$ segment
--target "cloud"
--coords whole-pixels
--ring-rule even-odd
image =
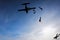
[[[40,22],[38,22],[38,20],[35,20],[33,24],[31,21],[28,22],[30,25],[28,25],[26,24],[27,27],[25,27],[26,30],[24,30],[24,31],[23,30],[20,30],[19,29],[18,30],[13,32],[14,29],[12,28],[13,29],[11,33],[11,30],[7,32],[6,32],[7,30],[5,28],[2,27],[0,29],[3,30],[6,34],[4,35],[2,34],[0,35],[0,40],[55,40],[53,38],[56,35],[56,33],[60,33],[59,29],[60,30],[60,19],[59,19],[60,16],[59,13],[60,13],[60,11],[59,11],[57,9],[55,10],[56,7],[53,8],[50,4],[51,7],[49,7],[47,8],[47,5],[46,5],[46,8],[45,11],[43,11],[43,14],[41,16],[42,16],[42,22],[41,23]],[[7,19],[6,18],[4,22],[7,23]],[[10,21],[15,20],[15,18],[13,19],[13,18]],[[16,26],[19,27],[21,29],[20,26]],[[23,31],[23,32],[20,32],[20,31]],[[59,37],[58,40],[60,39]],[[24,29],[23,27],[22,29]],[[50,9],[50,8],[52,8]],[[24,32],[24,31],[26,31]],[[40,13],[40,12],[39,12]],[[36,16],[37,17],[37,16]],[[30,28],[30,29],[29,28]],[[27,32],[26,32],[27,31]]]
[[[48,10],[45,12],[44,13],[42,16],[42,22],[40,23],[39,24],[38,19],[35,24],[30,25],[30,26],[32,29],[33,30],[29,33],[22,33],[22,35],[16,40],[54,40],[53,37],[57,34],[55,33],[60,33],[59,29],[60,29],[59,25],[60,27],[60,23],[59,19],[60,21],[58,14],[59,16],[58,10],[55,10],[53,7],[52,11],[49,7],[50,10]],[[56,39],[59,40],[60,38]]]

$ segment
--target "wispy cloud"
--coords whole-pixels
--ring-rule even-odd
[[[34,20],[31,18],[32,19],[27,22],[27,24],[24,24],[24,25],[23,24],[18,24],[13,26],[13,25],[9,25],[5,27],[5,25],[0,26],[0,32],[2,32],[0,33],[0,40],[55,40],[53,38],[55,36],[56,33],[60,33],[59,29],[60,30],[60,27],[59,26],[60,26],[60,19],[59,19],[60,15],[59,15],[60,11],[58,10],[59,9],[59,7],[57,8],[57,6],[60,6],[58,5],[56,6],[55,4],[53,5],[49,3],[50,4],[50,6],[47,3],[43,5],[45,8],[44,8],[43,12],[42,12],[43,14],[41,15],[42,16],[42,22],[40,23],[40,22],[38,22],[38,20]],[[17,20],[20,20],[21,23],[21,20],[17,17],[15,15],[10,17],[9,21],[5,14],[5,16],[2,16],[2,15],[4,15],[4,14],[1,15],[1,20],[3,20],[4,23],[8,23],[9,22],[11,24],[12,21],[15,21],[17,19]],[[23,25],[23,27],[20,27],[21,25]],[[36,17],[37,18],[39,14]],[[39,11],[38,13],[40,13]],[[5,17],[4,19],[3,17]],[[57,40],[59,40],[58,38]],[[52,5],[52,6],[51,5]],[[56,8],[56,9],[55,8]],[[3,12],[2,12],[3,13]],[[28,15],[28,14],[27,14]],[[32,17],[33,17],[33,16]],[[34,16],[35,17],[35,16]],[[3,18],[3,19],[2,18]],[[34,22],[33,21],[34,21]],[[13,24],[13,23],[12,23]],[[9,30],[8,30],[9,29]]]

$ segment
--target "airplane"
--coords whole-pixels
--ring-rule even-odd
[[[39,22],[41,22],[41,18],[40,16]]]
[[[53,38],[56,39],[60,36],[60,34],[55,34],[57,35]]]
[[[36,9],[36,7],[32,7],[32,8],[27,7],[27,4],[31,4],[29,3],[24,3],[21,5],[25,5],[25,9],[20,9],[17,11],[26,11],[27,14],[29,10]]]

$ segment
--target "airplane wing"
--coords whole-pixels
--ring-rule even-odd
[[[35,9],[37,8],[34,7],[32,8],[28,8],[28,10]]]
[[[17,10],[20,11],[25,11],[25,9],[19,9],[21,10]]]

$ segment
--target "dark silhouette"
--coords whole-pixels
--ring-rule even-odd
[[[40,7],[39,7],[42,11],[44,9]]]
[[[33,12],[35,12],[33,14],[37,13],[36,12],[33,8]]]
[[[55,37],[53,38],[56,39],[60,36],[60,34],[57,33]]]
[[[17,11],[26,11],[27,14],[29,10],[36,9],[35,7],[31,8],[27,7],[28,6],[26,5],[31,3],[24,3],[21,5],[25,5],[25,9],[20,9]]]
[[[39,22],[41,22],[41,18],[40,16]]]

